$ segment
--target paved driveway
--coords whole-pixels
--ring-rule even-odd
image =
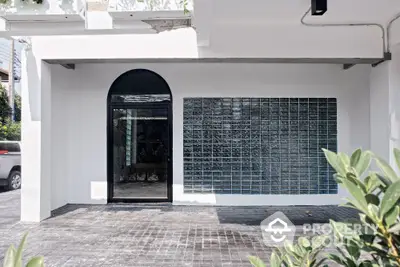
[[[20,191],[0,193],[0,261],[9,244],[18,242],[24,232],[30,232],[25,256],[44,255],[46,260],[46,266],[153,266],[250,266],[247,260],[247,255],[257,255],[265,259],[269,256],[271,249],[263,244],[259,224],[263,219],[276,211],[281,210],[296,224],[326,221],[329,217],[338,220],[355,216],[355,214],[346,209],[334,207],[316,207],[312,209],[305,207],[268,207],[258,208],[242,207],[238,208],[226,207],[185,207],[166,205],[68,205],[54,212],[53,217],[38,224],[19,223],[20,199]]]

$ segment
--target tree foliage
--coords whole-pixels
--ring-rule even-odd
[[[9,104],[8,97],[7,93],[3,86],[0,83],[0,122],[3,124],[7,122],[8,119],[9,121],[11,114],[11,109]]]
[[[19,141],[21,138],[21,97],[15,94],[14,105],[14,121],[11,120],[11,115],[12,111],[8,100],[8,96],[6,91],[4,87],[0,85],[0,140],[4,140]]]

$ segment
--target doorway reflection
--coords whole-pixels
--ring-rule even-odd
[[[119,199],[131,198],[136,199],[168,199],[168,193],[169,139],[168,106],[161,103],[152,103],[152,105],[126,105],[122,108],[116,107],[112,107],[113,141],[113,197]]]

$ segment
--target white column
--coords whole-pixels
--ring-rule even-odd
[[[370,148],[373,152],[387,160],[389,159],[389,116],[388,118],[389,110],[388,106],[389,104],[389,62],[385,62],[372,69],[371,68],[370,85]]]
[[[381,64],[371,70],[370,83],[370,97],[371,101],[370,110],[371,148],[372,151],[389,162],[392,167],[396,165],[393,155],[393,148],[400,148],[400,45],[392,46],[392,60]]]
[[[33,51],[28,50],[22,53],[22,130],[22,174],[21,199],[21,221],[38,222],[46,218],[50,217],[50,195],[50,185],[51,163],[50,151],[51,133],[50,129],[51,103],[51,73],[50,66],[35,56]]]

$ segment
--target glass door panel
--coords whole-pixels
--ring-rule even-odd
[[[149,108],[112,108],[113,138],[113,167],[113,199],[168,199],[168,180],[169,152],[169,137],[168,106],[158,106]]]

